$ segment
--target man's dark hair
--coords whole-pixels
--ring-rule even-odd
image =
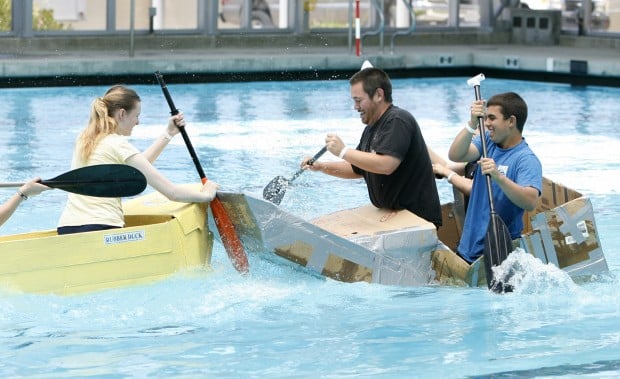
[[[350,85],[353,85],[362,82],[364,91],[372,98],[378,88],[383,89],[385,101],[388,103],[392,103],[392,84],[387,74],[383,70],[376,68],[367,68],[358,72],[351,77],[349,81]]]
[[[527,105],[523,99],[517,94],[513,92],[506,92],[508,93],[503,93],[492,96],[486,103],[487,106],[500,106],[503,117],[507,120],[510,116],[514,115],[516,119],[517,129],[522,132],[527,119],[528,111]]]

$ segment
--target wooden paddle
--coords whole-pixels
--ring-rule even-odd
[[[306,170],[300,169],[289,179],[282,176],[277,176],[264,188],[263,193],[263,197],[264,199],[273,203],[279,205],[282,199],[286,192],[287,187],[302,173]],[[327,147],[325,146],[308,161],[308,165],[311,165],[327,151]]]
[[[123,197],[136,195],[142,192],[146,187],[146,179],[140,171],[128,165],[118,164],[102,164],[98,165],[87,166],[69,171],[54,178],[47,180],[41,180],[40,183],[49,187],[63,190],[77,194],[98,197]],[[26,183],[0,183],[0,187],[20,187]]]
[[[249,270],[248,260],[243,245],[236,232],[234,226],[221,201],[216,197],[210,204],[216,226],[225,249],[236,270],[241,273],[247,273]],[[181,134],[203,184],[208,180],[204,172],[185,129],[185,127],[179,127]],[[179,113],[173,102],[166,85],[159,70],[155,75],[160,85],[169,106],[171,114],[175,115]]]
[[[486,182],[490,208],[490,219],[485,238],[483,251],[488,288],[496,293],[508,292],[512,292],[512,287],[504,282],[501,278],[496,278],[493,273],[492,267],[500,265],[512,251],[512,241],[510,233],[504,222],[495,210],[492,192],[492,185],[490,176],[486,174]],[[469,79],[466,83],[474,87],[476,101],[481,99],[480,90],[480,82],[486,78],[482,73]],[[487,158],[487,149],[483,121],[483,117],[478,117],[478,127],[482,145],[483,157]]]

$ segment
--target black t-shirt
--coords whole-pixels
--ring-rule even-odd
[[[360,140],[357,150],[392,156],[401,160],[399,167],[390,175],[377,174],[368,172],[353,165],[354,172],[363,176],[367,184],[370,200],[375,207],[399,210],[406,209],[438,226],[442,223],[440,203],[430,158],[420,129],[414,117],[407,111],[392,105],[375,124],[366,126]]]

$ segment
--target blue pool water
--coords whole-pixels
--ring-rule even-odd
[[[5,377],[131,377],[332,378],[355,377],[379,378],[552,377],[617,377],[620,373],[620,296],[617,289],[620,266],[620,197],[617,183],[620,176],[620,132],[616,123],[620,100],[620,89],[488,79],[482,83],[482,96],[512,90],[520,93],[530,105],[530,117],[523,134],[542,160],[545,175],[578,190],[592,198],[598,230],[611,273],[577,285],[561,271],[521,257],[529,272],[521,289],[501,297],[484,289],[429,286],[409,288],[362,283],[348,284],[320,278],[251,254],[251,273],[243,278],[233,269],[220,243],[214,245],[213,271],[196,270],[150,285],[68,297],[0,292],[0,376]],[[327,132],[338,132],[349,145],[354,147],[363,128],[349,98],[347,81],[320,81],[182,85],[168,84],[173,98],[188,120],[187,130],[209,179],[219,182],[224,190],[243,191],[260,196],[265,185],[277,175],[292,176],[303,156],[317,153]],[[0,89],[0,127],[1,181],[19,181],[35,176],[50,178],[68,170],[73,140],[86,123],[92,99],[104,93],[105,87]],[[418,119],[428,144],[444,155],[452,139],[468,119],[469,105],[475,95],[464,78],[394,80],[394,103],[411,111]],[[314,173],[303,173],[288,191],[281,207],[305,219],[368,202],[363,181],[345,181]],[[55,227],[67,194],[52,190],[24,203],[0,231],[0,235]],[[158,85],[133,87],[142,95],[142,116],[132,141],[143,148],[162,133],[169,111]],[[197,182],[197,174],[181,139],[177,137],[156,163],[175,182]],[[450,189],[444,181],[438,181],[442,202],[450,201]],[[1,189],[0,202],[14,190]]]

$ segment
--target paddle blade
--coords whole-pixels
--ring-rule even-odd
[[[235,269],[242,274],[247,274],[249,271],[249,264],[245,250],[243,245],[226,210],[217,196],[210,204],[211,210],[223,245]]]
[[[512,240],[509,231],[507,227],[499,215],[492,212],[484,244],[484,255],[485,269],[487,280],[488,288],[496,293],[512,292],[512,287],[506,283],[507,278],[498,278],[493,275],[492,267],[500,265],[508,256],[512,251]]]
[[[278,205],[280,204],[286,192],[286,190],[289,184],[289,180],[282,176],[278,176],[271,181],[263,190],[263,198],[266,200]]]
[[[281,176],[275,178],[264,188],[263,193],[263,199],[271,202],[277,205],[279,205],[285,193],[288,186],[300,175],[306,170],[300,169],[290,178],[292,179],[287,179]],[[324,154],[327,150],[327,146],[323,146],[321,150],[314,155],[306,164],[311,165]]]
[[[116,164],[102,164],[98,165],[87,166],[73,170],[60,175],[52,179],[42,181],[40,183],[52,188],[55,188],[82,195],[101,197],[123,197],[136,195],[144,191],[146,187],[146,179],[140,171],[128,165]]]

